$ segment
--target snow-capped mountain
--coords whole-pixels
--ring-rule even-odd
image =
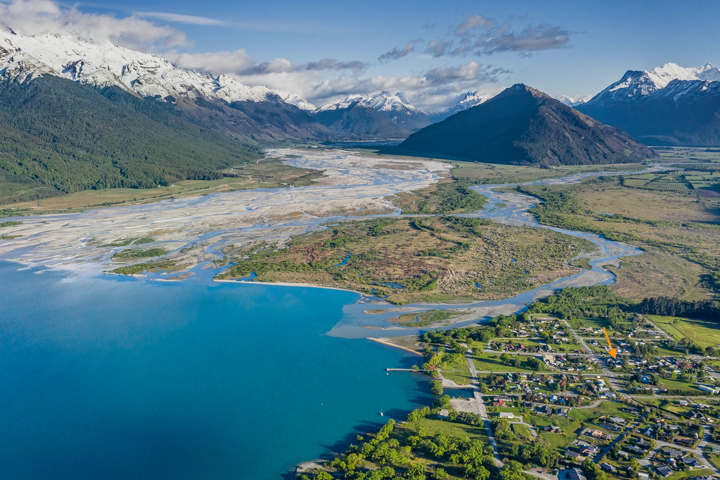
[[[45,74],[50,74],[99,88],[113,86],[144,97],[173,97],[180,96],[192,98],[202,95],[208,99],[221,99],[229,103],[236,101],[278,101],[282,97],[266,87],[251,87],[243,84],[226,75],[215,77],[207,73],[177,68],[168,61],[155,55],[133,51],[110,43],[96,44],[74,38],[67,35],[48,34],[39,36],[28,36],[14,33],[11,29],[0,29],[0,72],[21,81]]]
[[[248,86],[227,75],[214,76],[209,73],[175,67],[170,61],[155,55],[135,51],[108,43],[94,43],[67,35],[48,34],[36,36],[21,35],[8,28],[0,27],[0,75],[21,82],[31,81],[45,75],[56,76],[98,89],[113,87],[118,88],[132,95],[156,100],[170,105],[191,122],[226,133],[261,140],[281,141],[287,139],[324,139],[330,132],[312,120],[303,110],[313,110],[314,105],[289,92],[276,92],[264,86]],[[269,121],[271,111],[275,117]]]
[[[410,104],[404,99],[400,93],[392,94],[386,90],[375,95],[369,96],[356,95],[347,97],[339,102],[325,105],[314,112],[316,116],[324,112],[328,112],[353,109],[370,108],[377,111],[397,125],[409,131],[414,131],[427,126],[430,122],[426,114]]]
[[[601,121],[622,129],[646,143],[656,145],[720,145],[720,123],[717,119],[720,115],[720,69],[708,64],[694,68],[685,68],[671,62],[650,71],[628,71],[617,81],[583,104],[577,105],[577,109]]]
[[[720,69],[708,64],[695,68],[685,68],[673,63],[668,63],[649,71],[627,71],[619,81],[614,83],[585,103],[590,104],[599,103],[640,96],[648,95],[663,89],[673,81],[706,81],[711,82],[720,81]]]
[[[437,123],[459,112],[466,110],[482,103],[492,97],[488,95],[481,95],[476,91],[474,92],[468,92],[461,96],[455,105],[444,110],[430,115],[430,119],[432,123]]]
[[[565,104],[573,108],[579,105],[581,105],[593,98],[593,95],[561,95],[555,98]]]
[[[400,93],[392,94],[386,91],[383,91],[378,94],[369,96],[356,95],[347,97],[339,102],[325,105],[317,110],[320,111],[343,109],[355,104],[361,104],[372,108],[376,110],[385,112],[409,110],[415,112],[420,112],[420,110],[406,102]]]
[[[294,105],[304,111],[309,112],[313,112],[317,110],[317,106],[311,103],[298,95],[291,92],[279,90],[275,92],[286,103]]]

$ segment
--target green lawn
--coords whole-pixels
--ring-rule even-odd
[[[689,392],[702,392],[693,384],[691,384],[677,380],[663,379],[659,381],[669,390],[679,390]],[[709,392],[707,396],[710,396]]]
[[[433,436],[437,433],[443,433],[446,435],[466,439],[477,439],[483,442],[485,445],[489,445],[489,440],[487,436],[487,432],[483,425],[475,426],[434,419],[425,418],[418,421],[427,429],[428,434]],[[407,423],[402,429],[413,432],[417,432],[414,424]]]
[[[678,341],[684,338],[688,338],[694,341],[698,345],[703,348],[710,346],[716,346],[720,345],[720,324],[701,320],[692,320],[683,318],[648,315],[648,318]]]
[[[494,354],[490,356],[474,356],[475,366],[478,371],[507,372],[531,372],[532,370],[524,366],[524,356],[521,356],[522,360],[522,364],[519,368],[512,365],[505,365],[497,358],[492,357],[498,357],[502,354]]]
[[[467,361],[464,358],[459,362],[448,364],[442,367],[442,376],[453,381],[459,385],[469,385],[471,382],[471,378]]]
[[[684,472],[676,472],[666,478],[665,480],[678,480],[686,478],[702,476],[710,476],[714,475],[714,472],[708,469],[703,469],[701,470],[691,470]]]
[[[518,439],[524,441],[529,441],[534,438],[531,433],[528,427],[524,425],[518,424],[512,424],[512,429]]]
[[[720,468],[720,455],[706,455],[706,457],[711,464],[716,468]]]

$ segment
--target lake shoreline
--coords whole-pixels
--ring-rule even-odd
[[[397,348],[405,351],[422,357],[423,354],[408,347],[401,346],[390,341],[390,339],[383,337],[376,338],[372,337],[367,337],[368,340],[384,345]]]

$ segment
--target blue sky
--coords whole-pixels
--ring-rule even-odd
[[[121,38],[132,47],[157,52],[183,66],[236,75],[241,81],[293,91],[319,104],[351,93],[366,94],[381,87],[402,92],[412,101],[430,110],[450,103],[465,90],[494,91],[520,81],[553,95],[594,94],[621,77],[627,69],[650,69],[671,61],[687,67],[720,62],[718,58],[720,1],[620,1],[588,2],[550,0],[493,2],[487,1],[366,0],[362,2],[324,1],[236,1],[218,0],[208,3],[185,0],[149,0],[103,3],[56,4],[67,15],[68,9],[75,11],[73,18],[95,15],[134,19],[184,35],[183,41],[170,41],[159,32],[156,38],[132,42],[132,29]],[[34,3],[51,0],[12,0],[29,11]]]

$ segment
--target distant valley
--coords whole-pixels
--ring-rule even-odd
[[[410,104],[401,94],[384,91],[373,95],[351,95],[342,100],[319,107],[293,93],[243,85],[232,77],[178,68],[163,58],[112,45],[91,43],[65,35],[26,36],[4,27],[0,32],[0,204],[44,198],[90,189],[125,188],[152,188],[189,180],[213,180],[262,157],[261,150],[268,146],[317,144],[340,141],[366,142],[392,140],[405,142],[385,152],[435,156],[462,160],[542,165],[640,162],[654,155],[645,145],[720,145],[720,124],[715,118],[720,106],[720,71],[710,65],[689,70],[670,64],[649,72],[632,72],[591,99],[563,97],[562,102],[577,106],[577,112],[550,97],[530,89],[509,89],[494,98],[476,91],[459,95],[455,104],[441,111],[427,113]],[[296,178],[305,172],[287,173]]]

